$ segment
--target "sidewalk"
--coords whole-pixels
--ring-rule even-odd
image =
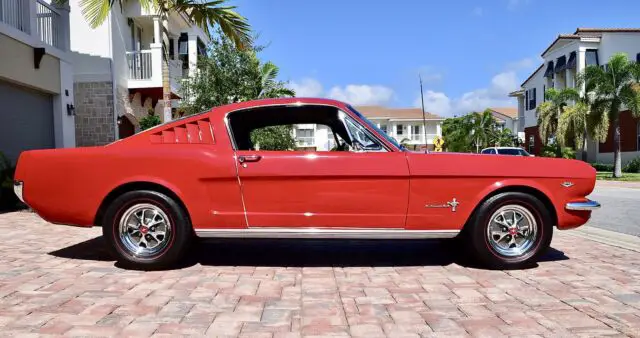
[[[630,182],[624,181],[613,181],[601,180],[597,180],[596,182],[596,186],[609,187],[616,187],[625,188],[640,189],[640,182],[628,181]]]

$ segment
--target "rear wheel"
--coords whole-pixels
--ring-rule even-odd
[[[191,225],[186,213],[180,205],[170,197],[155,191],[144,190],[127,192],[116,198],[109,206],[104,215],[103,223],[103,235],[114,256],[122,263],[133,268],[151,269],[164,268],[169,266],[181,258],[187,246],[192,234]]]
[[[493,268],[507,269],[512,268],[520,268],[528,266],[535,262],[539,256],[549,248],[553,229],[550,214],[543,203],[535,197],[528,194],[517,192],[509,192],[496,195],[483,202],[476,212],[470,226],[468,239],[471,243],[470,247],[481,262]]]

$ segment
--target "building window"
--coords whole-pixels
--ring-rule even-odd
[[[535,147],[535,137],[532,135],[529,136],[528,148],[528,152],[532,154]]]
[[[636,56],[636,62],[640,63],[640,53],[637,53]]]
[[[529,90],[526,90],[525,93],[525,102],[526,110],[529,110]]]
[[[531,110],[536,108],[536,88],[533,88],[526,91],[527,110]]]
[[[597,66],[599,65],[598,54],[598,50],[596,49],[588,49],[590,50],[586,50],[585,57],[586,62],[586,66],[594,65]]]
[[[410,137],[412,141],[419,141],[420,139],[420,126],[418,125],[411,125],[410,128]]]
[[[546,102],[546,85],[543,85],[543,102]]]
[[[315,136],[314,138],[315,130],[313,129],[296,129],[296,139],[297,145],[302,147],[309,146],[313,146],[315,143]]]
[[[403,135],[403,126],[402,124],[398,124],[397,126],[396,124],[396,135]]]
[[[380,128],[386,135],[387,131],[387,125],[380,125]]]

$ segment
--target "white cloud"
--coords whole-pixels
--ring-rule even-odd
[[[294,81],[289,82],[289,87],[295,91],[297,97],[317,97],[322,96],[324,90],[320,82],[314,79],[310,78],[305,78],[298,82]]]
[[[424,94],[424,107],[425,111],[442,115],[450,115],[452,108],[451,101],[447,95],[441,92],[436,92],[431,90],[427,90]],[[414,103],[414,105],[420,107],[421,105],[419,96]]]
[[[463,94],[459,97],[455,98],[448,97],[445,93],[426,90],[424,97],[425,110],[438,115],[445,116],[462,115],[470,112],[483,110],[490,107],[511,106],[515,104],[512,100],[508,98],[508,93],[519,87],[515,71],[506,71],[496,75],[492,78],[489,86],[485,88],[480,88]],[[413,105],[420,107],[420,98],[419,95]]]
[[[543,59],[540,57],[528,57],[520,60],[508,63],[506,67],[507,70],[515,71],[526,70],[531,70],[535,67],[536,67],[541,63]]]
[[[299,81],[291,81],[288,86],[295,91],[297,97],[326,97],[346,102],[355,105],[383,105],[388,103],[394,98],[395,94],[392,89],[384,86],[378,85],[350,84],[343,87],[339,86],[332,87],[329,91],[325,91],[322,85],[318,80],[311,78],[305,78]]]
[[[472,15],[475,16],[483,16],[483,8],[481,7],[475,7],[472,11]]]
[[[338,86],[332,87],[328,93],[328,97],[355,105],[377,105],[389,103],[394,95],[394,91],[388,87],[373,85],[375,86],[365,85],[348,85],[343,88]]]

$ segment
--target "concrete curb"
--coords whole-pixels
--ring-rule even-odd
[[[617,247],[626,249],[637,252],[640,252],[640,237],[635,236],[612,231],[589,226],[583,226],[576,229],[564,231],[562,233],[591,240],[597,242]]]

